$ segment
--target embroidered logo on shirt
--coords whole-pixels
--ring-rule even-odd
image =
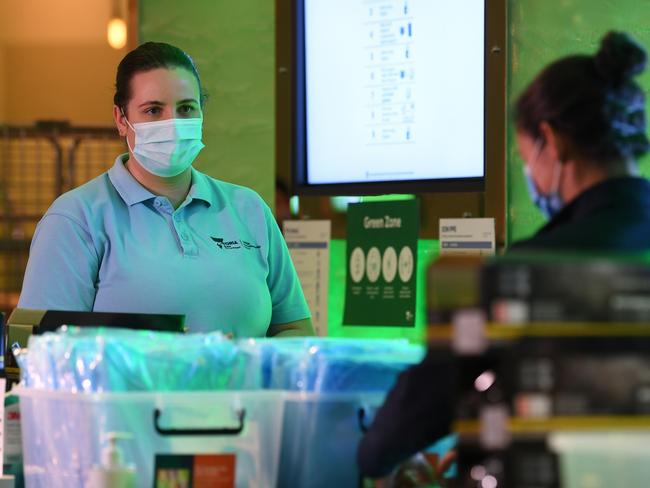
[[[249,249],[260,249],[261,246],[259,245],[253,244],[243,240],[239,241],[241,242],[244,248]]]
[[[244,248],[245,249],[259,249],[261,246],[242,240],[231,240],[227,241],[223,238],[211,237],[211,238],[216,244],[219,248],[227,250]]]

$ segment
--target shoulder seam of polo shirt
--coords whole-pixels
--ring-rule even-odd
[[[41,221],[49,217],[57,216],[69,220],[78,226],[88,237],[90,242],[94,242],[91,233],[87,227],[80,221],[75,217],[59,211],[49,212],[49,211],[41,217]],[[100,255],[95,246],[93,245],[93,249],[97,258],[99,259]]]

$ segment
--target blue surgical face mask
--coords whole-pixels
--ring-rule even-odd
[[[560,186],[561,169],[561,164],[558,160],[554,168],[553,182],[551,190],[546,194],[542,194],[537,187],[530,170],[531,165],[535,163],[541,152],[543,145],[543,141],[539,138],[535,144],[531,161],[525,163],[524,168],[529,193],[532,200],[546,218],[551,219],[560,212],[565,205],[559,190]]]
[[[176,118],[157,121],[131,124],[122,111],[124,117],[127,124],[135,133],[135,144],[132,149],[127,139],[127,145],[140,165],[150,173],[162,177],[174,177],[188,169],[204,146],[202,142],[202,117],[185,119]]]

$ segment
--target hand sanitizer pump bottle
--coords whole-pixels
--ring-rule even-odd
[[[91,467],[85,488],[136,488],[136,472],[134,466],[130,465],[125,465],[122,452],[117,444],[117,440],[124,440],[133,438],[129,433],[110,432],[106,435],[107,441],[107,446],[102,450],[101,461],[102,465]]]

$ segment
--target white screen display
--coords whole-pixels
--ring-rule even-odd
[[[307,176],[309,184],[325,184],[484,177],[484,61],[485,41],[484,0],[305,0],[305,63],[307,143]]]

